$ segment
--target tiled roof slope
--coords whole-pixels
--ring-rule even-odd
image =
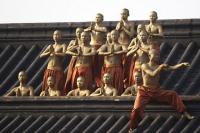
[[[131,108],[132,102],[134,98],[126,97],[102,97],[101,99],[92,97],[84,97],[86,98],[78,97],[58,97],[60,98],[52,97],[23,97],[19,98],[11,97],[3,98],[3,96],[0,100],[0,132],[3,133],[13,132],[11,133],[26,132],[26,133],[33,132],[42,133],[46,132],[51,133],[57,132],[62,133],[119,133],[127,133],[129,124],[129,116]],[[199,133],[200,131],[200,98],[184,97],[183,98],[188,110],[194,115],[195,115],[197,119],[189,120],[180,117],[171,106],[165,104],[159,103],[152,103],[147,106],[145,110],[146,114],[142,121],[140,122],[139,127],[135,132],[158,133],[165,133],[169,132],[174,133],[179,133],[177,132],[186,133],[190,132]]]
[[[40,91],[43,74],[47,64],[47,59],[40,59],[38,55],[48,44],[52,43],[52,34],[55,29],[59,29],[63,31],[63,42],[69,43],[67,42],[74,37],[74,31],[76,27],[86,27],[89,23],[53,23],[47,24],[40,23],[42,24],[6,24],[0,25],[0,68],[0,95],[2,95],[6,92],[11,88],[17,85],[17,73],[21,70],[26,70],[28,74],[29,80],[29,84],[35,88],[35,94],[38,95]],[[182,95],[196,95],[200,93],[200,70],[199,72],[200,62],[200,20],[196,19],[192,20],[166,20],[160,21],[164,28],[164,33],[166,37],[161,41],[161,52],[162,62],[164,62],[171,65],[185,61],[191,62],[191,67],[187,69],[182,69],[177,71],[164,73],[162,75],[161,82],[163,87],[175,90]],[[116,24],[116,22],[107,22],[105,23],[111,30]],[[65,73],[67,70],[67,64],[70,58],[66,56],[65,61],[64,68],[66,68]],[[147,22],[145,21],[136,21],[135,24]]]

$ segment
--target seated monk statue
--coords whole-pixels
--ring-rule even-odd
[[[118,92],[117,93],[117,89],[114,88],[111,84],[111,77],[112,79],[111,74],[107,73],[106,72],[103,76],[103,80],[104,86],[100,88],[99,88],[89,96],[117,96]]]
[[[90,95],[90,91],[89,90],[85,88],[85,81],[84,77],[80,76],[77,78],[77,89],[74,89],[70,91],[67,95],[68,96],[89,96]]]
[[[135,96],[136,95],[139,88],[142,84],[142,75],[141,71],[136,71],[135,70],[134,75],[135,84],[134,84],[126,89],[122,94],[121,96]]]
[[[18,75],[18,80],[20,85],[17,87],[13,88],[10,92],[5,95],[6,96],[32,96],[34,95],[33,88],[25,83],[27,78],[25,71],[20,71]]]
[[[194,118],[194,116],[191,116],[186,110],[186,108],[182,100],[175,91],[161,88],[159,83],[160,77],[160,72],[163,70],[175,70],[182,67],[186,67],[190,66],[189,63],[182,63],[172,66],[170,66],[166,64],[159,64],[160,58],[159,52],[153,49],[149,51],[149,62],[142,65],[141,69],[142,72],[143,84],[138,90],[136,98],[131,112],[130,125],[130,130],[128,131],[132,131],[133,128],[137,128],[138,124],[142,119],[144,111],[146,105],[153,100],[155,101],[168,103],[169,104],[173,106],[178,112],[182,114],[183,117],[185,117],[190,120]]]
[[[46,90],[42,91],[40,94],[40,96],[61,96],[61,92],[60,91],[57,87],[56,89],[55,82],[55,80],[53,76],[49,76],[47,79],[47,86],[48,86]]]

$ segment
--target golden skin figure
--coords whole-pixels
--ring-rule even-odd
[[[42,91],[44,91],[47,87],[47,79],[49,76],[53,76],[55,80],[55,84],[56,88],[60,89],[61,93],[63,93],[64,81],[64,72],[62,67],[63,63],[64,55],[65,57],[66,45],[62,43],[61,44],[62,35],[60,31],[59,30],[55,30],[57,31],[54,31],[53,36],[54,44],[50,44],[40,55],[40,58],[45,57],[49,57],[49,59],[48,63],[47,68],[44,73],[43,81],[42,86]]]
[[[65,57],[66,46],[65,44],[61,44],[61,37],[62,39],[61,32],[57,30],[56,31],[55,30],[53,34],[53,38],[55,42],[55,43],[50,45],[41,53],[40,58],[49,56],[49,60],[47,68],[48,69],[52,70],[59,69],[59,70],[62,69],[62,62],[64,55]]]
[[[49,76],[47,80],[47,83],[48,87],[44,92],[43,90],[40,94],[40,96],[61,96],[61,93],[59,89],[55,88],[55,79],[51,76]]]
[[[132,54],[134,54],[134,55],[136,59],[135,64],[135,68],[133,69],[140,69],[142,64],[145,63],[147,63],[149,60],[148,56],[148,52],[151,48],[151,44],[150,46],[148,42],[147,38],[148,40],[148,35],[145,31],[141,31],[137,36],[138,39],[136,40],[132,40],[132,41],[129,46],[128,49],[132,49],[127,53],[127,57],[128,56]]]
[[[163,37],[164,36],[163,33],[162,26],[157,23],[158,15],[157,17],[157,12],[153,11],[151,11],[149,16],[150,22],[148,25],[145,25],[146,31],[149,33],[150,37]]]
[[[90,91],[89,90],[85,88],[85,79],[84,78],[80,76],[80,77],[77,78],[77,89],[72,90],[66,95],[69,96],[89,96],[90,95]]]
[[[82,32],[81,35],[81,45],[80,43],[79,47],[69,50],[65,51],[67,52],[65,53],[74,56],[76,56],[76,62],[75,67],[73,71],[72,78],[72,84],[71,88],[75,88],[75,82],[77,77],[82,76],[86,79],[85,82],[86,87],[92,89],[93,82],[94,78],[93,70],[93,58],[95,54],[96,56],[96,50],[92,47],[89,44],[89,36],[88,32]],[[86,78],[87,76],[87,80]]]
[[[89,27],[83,31],[87,31],[91,33],[91,40],[90,45],[97,49],[102,45],[105,43],[104,39],[106,35],[107,29],[104,25],[103,27],[103,14],[99,13],[96,14],[95,23],[91,23],[90,27]]]
[[[18,80],[20,85],[19,86],[14,88],[7,94],[4,96],[34,96],[33,88],[30,86],[26,85],[26,82],[25,84],[27,77],[25,71],[20,71],[18,75]]]
[[[119,32],[119,40],[118,38],[119,43],[127,47],[128,47],[128,46],[130,42],[133,37],[134,33],[134,25],[133,23],[128,21],[129,11],[128,9],[124,8],[123,10],[122,8],[121,14],[121,18],[120,22],[118,22],[116,26],[116,30]]]
[[[138,71],[134,72],[134,74],[135,84],[134,84],[126,89],[121,96],[135,96],[136,95],[139,88],[142,84],[142,73]]]
[[[112,29],[111,34],[112,43],[109,45],[106,44],[99,48],[98,50],[98,54],[104,56],[104,65],[101,74],[102,75],[107,72],[111,74],[113,78],[112,77],[112,82],[111,84],[117,89],[119,94],[121,94],[123,91],[123,83],[124,75],[122,65],[122,57],[127,51],[126,47],[123,45],[119,44],[118,39],[119,34],[117,30],[113,30]],[[113,77],[114,75],[118,75],[114,77]]]
[[[77,59],[76,56],[72,56],[72,57],[68,66],[67,76],[66,79],[64,89],[64,93],[67,94],[67,92],[71,90],[72,79],[72,75],[74,67],[75,67],[76,59]],[[81,28],[76,28],[76,38],[73,40],[71,40],[67,48],[67,50],[72,50],[78,48],[81,43],[81,34],[83,31],[83,29]]]
[[[103,77],[103,81],[104,85],[103,87],[99,88],[89,96],[117,96],[117,94],[118,94],[116,89],[110,84],[112,76],[111,78],[111,75],[109,73],[105,73]]]
[[[160,83],[159,85],[160,75],[160,71],[165,70],[169,71],[170,70],[174,70],[178,69],[182,67],[189,67],[190,65],[190,64],[186,62],[182,63],[172,66],[166,65],[168,64],[163,64],[159,65],[160,56],[158,51],[152,49],[149,53],[150,57],[150,59],[149,63],[145,64],[142,65],[143,84],[143,86],[144,86],[150,89],[152,88],[154,89],[158,89],[157,91],[159,91]],[[188,112],[184,111],[183,114],[183,116],[190,120],[194,118],[194,116],[191,116]],[[157,90],[153,90],[155,91]]]

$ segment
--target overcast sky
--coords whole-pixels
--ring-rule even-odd
[[[120,18],[120,13],[121,9],[126,8],[130,9],[130,15],[129,20],[143,20],[148,19],[148,15],[150,11],[154,10],[158,12],[159,19],[165,19],[200,18],[200,0],[0,0],[0,23],[24,23],[47,22],[78,22],[93,21],[96,13],[100,13],[104,14],[104,21],[118,21]]]

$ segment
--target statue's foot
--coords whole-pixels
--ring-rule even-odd
[[[187,112],[184,112],[182,116],[188,118],[186,119],[191,120],[195,118],[195,117],[191,115]]]
[[[134,131],[130,128],[128,132],[128,133],[132,133]]]

